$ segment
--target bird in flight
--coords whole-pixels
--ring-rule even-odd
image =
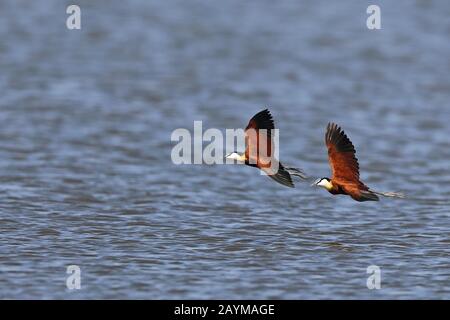
[[[369,189],[364,183],[360,181],[359,166],[358,161],[355,155],[356,151],[352,143],[342,129],[334,123],[328,123],[327,130],[325,136],[325,141],[328,151],[328,156],[332,174],[332,178],[322,178],[315,181],[314,185],[324,188],[330,193],[334,195],[340,194],[347,195],[357,201],[379,201],[379,195],[387,197],[404,198],[404,194],[393,192],[377,192]]]
[[[265,109],[252,117],[245,130],[245,144],[246,148],[244,153],[240,154],[236,151],[231,153],[226,156],[227,159],[232,159],[250,166],[258,168],[268,175],[272,179],[281,184],[288,187],[295,187],[291,176],[296,176],[302,179],[307,179],[306,175],[300,170],[296,168],[286,167],[281,164],[275,157],[273,153],[274,145],[272,132],[275,128],[273,119],[268,109]]]

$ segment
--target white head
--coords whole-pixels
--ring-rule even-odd
[[[313,184],[314,185],[321,187],[327,190],[331,190],[333,186],[329,178],[324,177],[324,178],[317,179]]]
[[[235,160],[243,162],[244,160],[244,156],[239,154],[240,153],[234,152],[233,152],[229,154],[224,158],[228,159]]]

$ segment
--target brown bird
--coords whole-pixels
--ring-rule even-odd
[[[290,187],[294,187],[291,176],[296,176],[302,179],[306,179],[305,174],[299,169],[283,166],[275,157],[273,153],[274,145],[272,131],[275,129],[274,122],[269,110],[265,109],[251,118],[245,130],[245,142],[246,148],[244,153],[240,154],[236,151],[231,153],[226,156],[227,159],[232,159],[250,166],[258,168],[266,173],[270,178],[283,185]]]
[[[357,158],[355,156],[356,151],[352,143],[342,129],[334,123],[329,123],[326,130],[325,141],[328,151],[329,162],[332,173],[332,178],[323,178],[319,179],[313,184],[321,187],[325,189],[333,195],[340,194],[348,195],[356,201],[379,201],[378,195],[389,197],[404,198],[404,194],[393,192],[377,192],[369,189],[364,183],[360,181],[359,166]]]

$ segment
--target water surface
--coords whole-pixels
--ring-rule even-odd
[[[371,31],[366,28],[366,8],[371,3],[364,1],[280,1],[130,1],[124,2],[78,1],[82,11],[82,30],[72,32],[65,27],[67,1],[45,0],[32,2],[4,0],[0,6],[0,298],[71,299],[75,298],[208,299],[311,299],[450,298],[449,221],[450,97],[450,3],[441,1],[378,1],[382,11],[382,30]],[[296,189],[285,188],[245,166],[175,166],[170,159],[172,130],[182,127],[193,130],[193,120],[202,120],[204,128],[243,128],[252,114],[269,106],[279,129],[282,162],[301,167],[314,178],[330,175],[323,140],[326,124],[331,120],[343,126],[357,148],[363,181],[376,190],[400,190],[408,194],[408,200],[384,200],[378,203],[359,203],[298,183]],[[81,290],[70,291],[66,287],[66,266],[76,264],[82,269]],[[382,289],[368,291],[366,268],[374,264],[382,269]]]

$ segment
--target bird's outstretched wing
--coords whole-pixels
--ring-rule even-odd
[[[273,144],[272,134],[271,130],[275,129],[274,122],[269,110],[265,109],[252,117],[245,130],[245,135],[246,149],[245,154],[248,164],[256,166],[266,173],[270,178],[283,185],[289,187],[294,187],[290,173],[288,171],[272,154]]]
[[[274,129],[274,121],[268,109],[265,109],[252,117],[245,130],[245,142],[246,146],[245,155],[248,162],[255,165],[260,168],[266,168],[271,166],[272,147],[273,143],[272,139],[271,130]]]
[[[355,155],[356,151],[352,143],[342,129],[334,123],[329,123],[327,127],[325,138],[325,142],[328,149],[328,156],[332,174],[331,180],[357,184],[361,183],[359,180],[359,166],[358,161]]]

